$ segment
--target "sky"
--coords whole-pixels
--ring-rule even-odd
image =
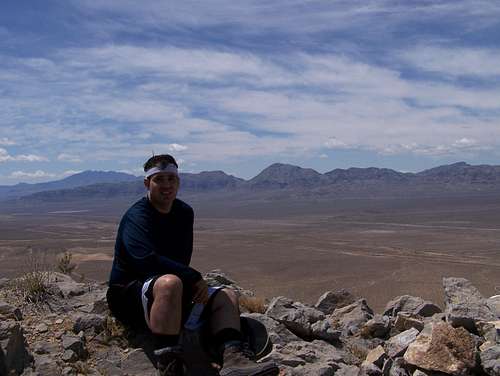
[[[289,163],[325,172],[338,168],[376,166],[405,171],[417,171],[462,160],[471,164],[500,164],[500,1],[477,0],[372,0],[288,1],[181,0],[57,0],[2,0],[0,19],[0,184],[32,183],[59,179],[83,170],[115,170],[141,175],[143,162],[153,154],[174,154],[183,172],[220,170],[248,180],[273,162]]]

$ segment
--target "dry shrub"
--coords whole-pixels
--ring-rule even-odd
[[[41,253],[35,253],[29,248],[26,263],[26,270],[23,276],[16,280],[16,287],[19,292],[27,302],[36,303],[44,301],[49,294],[49,283],[51,279],[51,273],[48,269],[45,260],[45,254]]]
[[[58,258],[56,266],[57,270],[64,274],[70,275],[76,267],[76,264],[72,263],[72,253],[66,250],[62,255]]]
[[[240,309],[245,312],[256,313],[261,313],[261,314],[265,313],[266,309],[266,301],[264,298],[258,297],[241,296],[239,300]]]

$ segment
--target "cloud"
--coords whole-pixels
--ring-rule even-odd
[[[10,176],[12,178],[32,178],[36,179],[43,178],[53,178],[57,176],[56,174],[51,173],[40,170],[38,170],[34,172],[27,172],[18,170],[11,173]]]
[[[16,143],[8,138],[7,137],[4,137],[0,138],[0,145],[7,146],[15,145]]]
[[[183,151],[188,149],[188,147],[186,146],[174,143],[169,145],[168,146],[168,150],[172,152],[178,152]]]
[[[62,153],[57,156],[57,160],[60,161],[72,162],[75,163],[82,162],[81,158],[75,155],[64,153]]]
[[[5,149],[1,148],[0,149],[0,162],[19,161],[36,162],[45,161],[49,160],[45,157],[31,154],[26,155],[22,154],[14,156],[10,155]]]
[[[500,76],[500,49],[469,48],[459,47],[454,47],[420,46],[412,50],[402,53],[402,58],[415,67],[421,70],[442,74],[448,76],[471,76],[481,78],[490,78]]]

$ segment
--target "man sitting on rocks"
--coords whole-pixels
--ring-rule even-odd
[[[238,299],[234,292],[227,289],[219,290],[209,297],[207,284],[198,271],[190,267],[193,243],[193,211],[191,207],[176,197],[179,186],[178,164],[171,155],[158,155],[150,158],[144,165],[145,176],[144,184],[148,191],[146,196],[135,203],[125,214],[120,223],[116,240],[114,257],[107,296],[110,309],[119,320],[131,326],[146,326],[153,333],[157,349],[178,344],[181,329],[187,318],[194,303],[205,304],[204,317],[208,317],[209,341],[216,348],[223,367],[219,375],[277,375],[279,370],[274,363],[256,363],[248,357],[248,352],[242,342],[238,303]],[[158,359],[158,367],[161,375],[182,375],[184,367],[178,359],[167,355]]]

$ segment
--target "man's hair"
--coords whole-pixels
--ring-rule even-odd
[[[159,155],[155,155],[148,159],[144,165],[144,173],[153,167],[154,167],[158,165],[167,164],[174,164],[178,169],[178,165],[173,156],[167,154],[163,154]]]

